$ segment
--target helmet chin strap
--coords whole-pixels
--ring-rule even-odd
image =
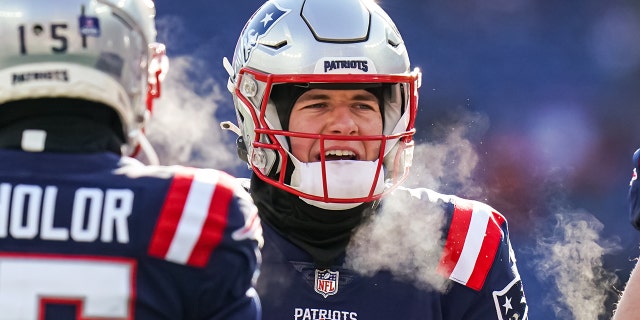
[[[375,174],[378,167],[379,161],[338,160],[336,161],[325,161],[327,190],[327,196],[331,198],[342,198],[346,199],[367,197],[370,192]],[[301,192],[315,196],[324,197],[325,195],[322,176],[322,162],[315,162],[305,163],[301,162],[291,155],[290,155],[294,168],[291,179],[291,186]],[[344,210],[356,207],[363,202],[339,203],[318,201],[300,197],[304,202],[317,207],[328,210]],[[384,168],[381,168],[376,183],[374,190],[374,194],[382,193],[385,187],[384,182]]]

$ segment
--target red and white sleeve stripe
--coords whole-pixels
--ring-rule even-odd
[[[186,169],[176,172],[168,192],[151,240],[149,255],[178,263],[201,267],[206,265],[212,252],[222,239],[227,224],[229,204],[233,196],[232,177],[225,173],[211,169],[184,168]]]
[[[481,289],[490,270],[504,235],[501,226],[505,221],[504,217],[482,202],[454,198],[454,212],[438,268],[438,272],[452,280],[467,286],[475,290]]]

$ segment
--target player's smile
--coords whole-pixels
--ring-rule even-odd
[[[354,152],[350,150],[331,150],[326,152],[325,153],[325,158],[327,161],[340,160],[359,160],[359,156]],[[316,158],[317,161],[320,161],[320,156],[319,154]]]

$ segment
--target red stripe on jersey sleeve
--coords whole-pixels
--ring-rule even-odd
[[[481,289],[492,266],[502,238],[502,231],[500,226],[504,219],[501,215],[491,211],[491,217],[489,218],[485,236],[473,270],[468,280],[466,285],[471,288],[479,291]]]
[[[189,259],[188,264],[193,266],[202,267],[206,265],[212,252],[219,244],[222,239],[225,230],[227,226],[228,218],[229,205],[232,199],[234,192],[233,186],[234,178],[223,172],[220,171],[217,184],[208,209],[208,215],[204,223],[202,231]]]
[[[459,260],[469,228],[473,209],[472,205],[468,202],[465,201],[454,205],[454,211],[448,232],[447,238],[444,247],[443,251],[437,270],[440,274],[448,278],[451,274],[456,265]]]
[[[148,252],[150,256],[156,257],[164,259],[168,251],[177,229],[195,173],[195,169],[191,168],[183,168],[187,170],[183,170],[175,173],[167,194],[161,211],[158,218],[152,237]]]

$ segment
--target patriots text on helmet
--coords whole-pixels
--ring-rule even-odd
[[[20,184],[14,186],[8,183],[1,183],[0,188],[0,239],[11,237],[15,239],[33,239],[38,238],[42,240],[88,242],[100,241],[106,243],[129,243],[129,235],[128,218],[132,213],[134,194],[132,190],[126,189],[116,189],[78,188],[73,195],[70,225],[54,225],[55,217],[59,208],[56,204],[58,200],[58,187]]]
[[[368,61],[364,60],[333,60],[331,61],[324,61],[324,72],[340,69],[357,69],[367,73],[369,69],[368,65]]]
[[[68,72],[65,70],[52,70],[54,71],[30,72],[22,73],[18,73],[12,74],[12,84],[24,83],[25,82],[45,80],[50,81],[55,81],[68,82],[69,80]]]

